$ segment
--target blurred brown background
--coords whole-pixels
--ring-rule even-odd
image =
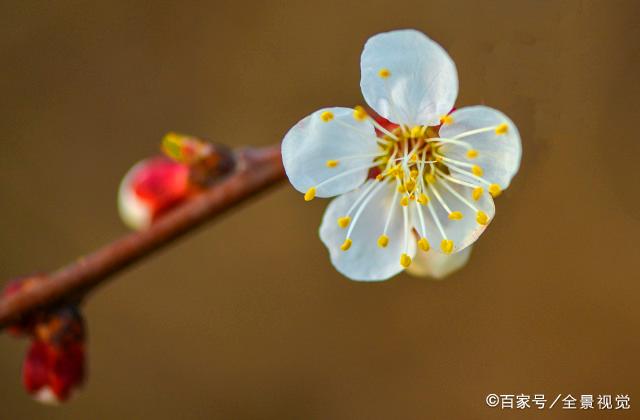
[[[316,233],[327,201],[306,202],[286,183],[115,278],[92,296],[86,306],[90,335],[88,387],[68,405],[52,409],[29,401],[18,380],[26,341],[0,336],[0,419],[164,419],[187,418],[260,419],[401,419],[561,418],[568,412],[504,412],[484,406],[486,393],[631,394],[632,411],[611,413],[630,420],[640,409],[639,326],[640,194],[638,121],[640,5],[637,1],[390,1],[325,2],[19,2],[3,2],[0,11],[0,129],[2,134],[0,160],[0,279],[56,267],[125,233],[116,213],[115,195],[120,178],[135,161],[156,152],[162,134],[174,129],[234,145],[277,143],[291,125],[320,106],[360,104],[359,55],[366,39],[377,32],[408,27],[420,29],[445,46],[457,64],[461,86],[458,106],[484,103],[506,112],[521,129],[524,152],[522,168],[508,192],[499,199],[497,218],[478,243],[468,267],[441,283],[402,275],[387,282],[373,284],[350,282],[334,270]],[[606,412],[574,412],[576,419],[603,418]]]

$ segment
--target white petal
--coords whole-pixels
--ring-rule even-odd
[[[463,267],[468,261],[470,257],[472,246],[469,246],[461,251],[450,255],[432,252],[418,252],[410,267],[406,270],[410,274],[422,277],[431,277],[439,280],[444,278]]]
[[[436,217],[440,223],[447,239],[453,241],[454,246],[453,252],[461,251],[477,240],[487,226],[480,224],[477,220],[477,210],[484,212],[489,222],[493,219],[495,209],[492,197],[486,191],[476,202],[472,196],[472,189],[449,181],[447,185],[474,207],[474,209],[464,202],[445,187],[441,179],[438,179],[434,187],[451,212],[459,211],[464,217],[460,220],[453,220],[449,218],[449,214],[442,205],[431,187],[426,191],[430,201],[425,206],[412,203],[412,208],[416,213],[413,219],[415,229],[421,237],[426,234],[426,238],[432,248],[428,252],[442,252],[441,243],[445,238],[438,227],[433,215],[429,209],[430,205]],[[423,231],[417,210],[422,213],[425,227]]]
[[[444,124],[440,130],[440,137],[447,138],[453,138],[471,130],[496,127],[506,123],[507,129],[504,134],[497,134],[494,129],[460,138],[460,140],[468,143],[479,152],[478,157],[469,160],[466,156],[467,149],[459,146],[448,145],[443,148],[445,156],[479,165],[483,170],[483,177],[490,182],[498,184],[502,189],[506,189],[519,168],[521,157],[521,140],[515,124],[505,115],[499,111],[485,106],[475,106],[458,109],[449,116],[454,120],[451,124]]]
[[[352,280],[370,281],[387,279],[404,270],[400,263],[401,254],[405,252],[404,223],[402,208],[397,200],[393,203],[394,184],[386,182],[374,189],[377,193],[365,208],[358,220],[352,220],[351,224],[355,223],[351,236],[352,242],[351,248],[344,252],[340,248],[346,237],[348,229],[340,228],[337,223],[338,218],[344,216],[361,193],[373,181],[369,181],[359,189],[348,193],[334,199],[326,209],[320,229],[320,237],[329,250],[332,262],[338,271]],[[378,239],[383,233],[385,222],[392,205],[395,209],[387,233],[389,242],[386,248],[380,248],[377,243]],[[415,255],[416,245],[414,236],[409,232],[408,248],[407,253],[411,258]]]
[[[313,187],[317,188],[316,195],[320,197],[331,197],[352,190],[364,182],[368,173],[367,165],[372,166],[373,155],[381,151],[376,141],[375,129],[369,120],[359,121],[353,118],[353,109],[335,107],[320,110],[306,117],[289,130],[282,143],[282,158],[287,175],[294,188],[303,193]],[[333,119],[325,122],[321,116],[326,112],[333,114]],[[336,167],[328,167],[326,162],[331,160],[338,160]],[[341,174],[343,175],[321,185],[322,182]]]
[[[442,47],[419,31],[413,30],[398,30],[373,36],[366,43],[361,58],[361,89],[366,102],[379,114],[393,122],[412,126],[417,125],[438,125],[441,116],[447,114],[454,105],[458,90],[457,70],[453,61]],[[379,73],[383,68],[390,72],[389,78],[380,77]]]

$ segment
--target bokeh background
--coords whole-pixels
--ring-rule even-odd
[[[256,419],[452,419],[562,417],[568,412],[502,412],[484,405],[487,393],[630,394],[633,410],[616,416],[635,419],[640,408],[639,329],[640,191],[638,126],[640,5],[637,1],[384,1],[350,2],[326,0],[319,2],[158,2],[124,1],[3,2],[0,8],[0,145],[0,279],[52,269],[125,233],[116,213],[116,191],[120,178],[135,161],[157,152],[160,137],[169,130],[183,131],[234,146],[275,144],[298,119],[323,106],[360,104],[359,55],[366,39],[377,32],[408,27],[420,29],[443,45],[457,63],[460,81],[459,106],[483,103],[506,112],[522,133],[524,153],[521,171],[499,201],[496,219],[477,244],[467,268],[442,282],[402,275],[381,284],[356,283],[343,278],[333,268],[316,233],[326,201],[305,202],[287,183],[247,204],[115,278],[92,295],[85,308],[90,331],[88,387],[69,404],[54,409],[31,402],[20,386],[20,364],[28,342],[0,336],[0,419],[164,419],[187,418]],[[574,412],[580,419],[603,418],[607,412]]]

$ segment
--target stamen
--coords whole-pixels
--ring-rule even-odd
[[[478,186],[469,182],[463,181],[446,174],[440,170],[436,168],[436,173],[442,178],[444,178],[454,183],[455,183],[475,189]]]
[[[463,214],[459,211],[452,211],[448,216],[449,219],[452,220],[462,220],[463,218]]]
[[[325,122],[328,122],[334,119],[334,116],[332,112],[328,111],[325,111],[320,114],[320,118]]]
[[[489,220],[487,215],[485,212],[481,211],[477,211],[476,217],[476,221],[481,225],[487,225]]]
[[[508,130],[508,125],[505,123],[498,125],[495,130],[495,133],[499,135],[505,134]]]
[[[379,237],[377,242],[378,246],[382,248],[386,248],[389,242],[389,237],[386,235],[384,234]]]
[[[494,198],[500,195],[502,191],[501,187],[497,184],[494,183],[489,185],[488,189],[490,193]]]
[[[348,226],[351,220],[352,219],[348,216],[346,216],[338,218],[337,222],[339,226],[340,227],[344,229],[345,228]]]
[[[453,250],[454,246],[454,244],[452,240],[444,239],[441,242],[441,247],[442,251],[446,254],[450,254]]]
[[[352,240],[348,238],[347,238],[340,247],[342,251],[346,251],[350,248],[352,244]]]
[[[385,79],[391,76],[391,74],[390,70],[386,68],[383,68],[379,70],[378,75],[380,77],[384,79]]]
[[[474,211],[478,213],[478,210],[476,206],[475,206],[460,194],[447,183],[446,180],[442,179],[441,184],[453,195],[465,204]]]
[[[339,163],[339,161],[337,160],[327,160],[326,162],[326,166],[330,168],[332,168],[336,167]]]
[[[502,126],[499,125],[497,126],[492,126],[471,130],[467,131],[457,135],[452,138],[454,139],[459,139],[478,134],[496,130],[500,127]]]
[[[314,199],[316,194],[316,188],[312,187],[308,189],[304,196],[304,200],[306,201],[310,201]]]
[[[400,263],[404,268],[408,268],[411,264],[412,261],[410,256],[408,254],[404,253],[402,253],[400,259]]]
[[[430,138],[425,140],[429,143],[437,143],[437,145],[450,144],[458,145],[466,148],[467,149],[472,149],[472,145],[468,143],[463,141],[447,138],[435,137],[434,138]]]
[[[453,165],[447,165],[448,169],[449,169],[477,180],[486,185],[492,185],[491,183],[480,176],[478,176],[472,173],[468,172]]]
[[[477,165],[472,165],[471,167],[471,171],[474,175],[478,176],[482,176],[483,175],[483,171],[481,167]]]
[[[453,117],[450,115],[444,115],[440,117],[440,120],[441,124],[445,125],[449,125],[453,123],[454,121]]]
[[[400,263],[403,267],[408,268],[411,263],[411,259],[407,253],[409,245],[409,234],[410,236],[408,217],[408,211],[407,207],[403,207],[404,231],[404,238],[405,242],[404,247],[404,252],[401,256]]]
[[[467,158],[471,159],[475,159],[479,154],[479,152],[478,151],[474,149],[469,149],[466,154]]]
[[[335,175],[321,182],[314,187],[314,197],[315,195],[315,190],[320,187],[334,180],[356,172],[362,171],[366,169],[370,169],[371,167],[376,166],[373,162],[366,166],[358,167],[350,169]]]
[[[478,201],[481,197],[484,191],[482,187],[477,187],[473,189],[472,194],[472,198],[476,201]]]
[[[354,107],[354,109],[353,116],[356,121],[360,121],[361,122],[367,119],[368,118],[368,114],[367,113],[363,107],[358,105]]]
[[[402,197],[400,201],[400,204],[404,207],[408,206],[409,202],[409,197],[405,195],[405,196]]]
[[[430,245],[426,239],[426,228],[423,213],[422,215],[422,210],[416,203],[416,209],[420,223],[420,225],[422,232],[422,238],[418,241],[418,245],[422,250],[426,252],[430,249]]]

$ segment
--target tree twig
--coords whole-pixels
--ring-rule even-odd
[[[0,299],[0,330],[31,311],[64,302],[79,299],[110,276],[149,255],[205,222],[212,219],[257,193],[266,189],[285,177],[280,155],[279,145],[257,149],[243,149],[236,153],[236,169],[222,180],[164,215],[146,230],[129,234],[87,255],[52,273],[35,277],[23,288],[14,294]]]

